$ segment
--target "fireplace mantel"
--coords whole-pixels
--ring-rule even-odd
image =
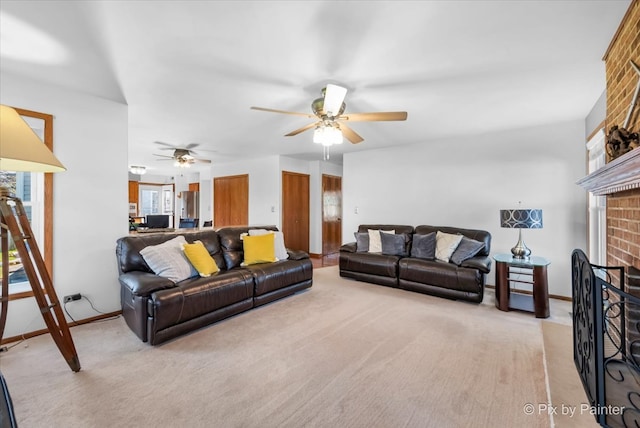
[[[608,163],[601,168],[578,181],[577,184],[581,186],[593,194],[599,196],[640,188],[640,147],[623,155]]]

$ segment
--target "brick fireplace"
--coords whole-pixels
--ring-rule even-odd
[[[640,67],[640,1],[633,0],[604,56],[606,69],[607,111],[604,130],[608,132],[613,125],[623,126],[628,119],[627,129],[634,132],[640,132],[640,105],[636,105],[631,117],[627,119],[628,112],[640,77],[632,67],[630,60]],[[633,165],[629,165],[626,180],[630,184],[612,190],[607,196],[607,265],[612,266],[620,266],[640,268],[640,160]],[[634,152],[628,152],[625,156],[630,157]],[[635,174],[635,184],[631,183]],[[635,160],[640,158],[636,152]]]
[[[640,298],[640,148],[636,148],[614,159],[607,159],[606,165],[578,182],[594,195],[606,195],[606,266],[624,266],[624,291]],[[606,134],[616,125],[632,132],[640,132],[640,102],[632,109],[632,105],[640,79],[631,62],[640,67],[640,0],[633,0],[604,56],[606,71],[606,116],[604,125]],[[627,301],[624,318],[626,326],[626,335],[627,343],[631,344],[627,351],[638,358],[640,357],[640,331],[638,327],[640,320],[640,305]],[[620,285],[620,279],[616,271],[612,270],[611,284]],[[619,301],[616,296],[611,303]],[[624,327],[617,323],[619,329]],[[612,297],[613,293],[606,296]]]
[[[574,360],[592,405],[619,403],[626,412],[620,417],[600,416],[595,419],[603,426],[639,426],[636,398],[640,356],[640,267],[640,146],[621,155],[607,156],[607,163],[577,183],[594,195],[606,197],[606,266],[624,268],[621,274],[620,269],[606,270],[612,277],[595,278],[593,271],[585,283],[578,263],[573,267]],[[633,0],[604,56],[606,71],[606,117],[603,127],[608,135],[613,125],[634,132],[640,132],[640,101],[632,108],[640,78],[632,63],[640,67],[640,0]],[[617,290],[623,276],[625,286],[621,293]],[[580,259],[573,253],[572,262]]]

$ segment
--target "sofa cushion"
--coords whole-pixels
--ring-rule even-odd
[[[401,225],[379,224],[360,224],[357,231],[359,233],[368,233],[368,230],[373,230],[386,231],[391,232],[397,234],[404,234],[407,239],[406,246],[407,255],[410,251],[412,238],[414,231],[414,227],[409,225]]]
[[[406,256],[406,238],[404,234],[380,233],[381,240],[381,244],[382,254],[387,255]]]
[[[355,232],[354,235],[356,239],[356,252],[368,252],[369,250],[369,234],[364,232]]]
[[[146,247],[139,251],[141,255],[147,264],[155,274],[169,279],[175,282],[179,282],[188,278],[199,275],[185,256],[182,249],[183,245],[187,243],[183,235],[179,235],[174,238],[160,244]]]
[[[463,235],[457,235],[441,232],[440,230],[436,234],[436,259],[443,261],[448,262],[451,256],[459,244],[462,239]]]
[[[404,258],[399,261],[398,268],[399,272],[398,276],[401,281],[409,281],[415,283],[422,284],[470,293],[477,293],[481,291],[483,286],[483,274],[476,269],[472,269],[459,267],[451,263],[446,263],[438,260],[432,261],[414,258]]]
[[[250,229],[248,233],[251,237],[252,236],[262,235],[270,233],[274,234],[274,246],[275,256],[277,260],[285,260],[289,258],[289,255],[285,246],[284,241],[283,233],[279,231],[274,231],[263,229]]]
[[[395,231],[395,233],[403,233],[412,234],[414,231],[414,227],[409,225],[398,225],[376,224],[363,224],[358,226],[358,232],[368,232],[369,229],[374,230],[391,231]]]
[[[459,266],[466,260],[474,256],[480,252],[484,246],[484,242],[477,241],[463,236],[458,246],[451,256],[449,261]]]
[[[442,226],[420,225],[415,228],[415,234],[425,234],[439,231],[452,234],[460,234],[472,239],[485,243],[485,247],[479,251],[478,256],[489,256],[491,248],[491,235],[488,231],[472,229],[458,228],[456,227]]]
[[[309,259],[304,259],[300,260],[285,260],[272,263],[262,264],[257,264],[246,267],[253,275],[255,284],[254,289],[254,297],[261,296],[268,293],[291,286],[291,285],[301,283],[312,279],[313,273],[313,265]]]
[[[240,237],[244,233],[248,233],[250,229],[256,229],[277,230],[276,226],[259,226],[255,227],[237,226],[229,226],[217,230],[224,259],[227,271],[241,265],[243,258],[243,242]]]
[[[155,329],[160,330],[190,320],[241,301],[252,298],[253,294],[254,282],[251,273],[243,269],[222,272],[207,278],[198,277],[188,279],[179,283],[173,288],[158,291],[152,294],[149,306],[149,315],[155,319]]]
[[[381,233],[395,234],[395,230],[376,230],[368,229],[369,241],[369,253],[381,253],[382,251]]]
[[[192,244],[183,244],[183,250],[185,255],[189,261],[202,277],[206,277],[219,271],[219,269],[214,259],[213,259],[204,245],[201,241],[196,241]]]
[[[268,233],[263,235],[254,235],[256,236],[247,235],[243,237],[243,246],[244,258],[241,266],[248,266],[254,264],[276,262],[274,242],[274,233]]]
[[[397,276],[397,266],[400,256],[395,256],[370,253],[354,253],[340,253],[340,271],[358,272],[393,278]]]
[[[435,260],[436,244],[436,232],[432,232],[424,235],[418,234],[414,234],[413,239],[411,251],[411,257],[420,258],[430,260]]]

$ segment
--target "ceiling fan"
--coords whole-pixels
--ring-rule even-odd
[[[173,150],[173,154],[172,156],[157,154],[153,155],[163,158],[158,160],[172,160],[175,162],[175,166],[182,167],[190,167],[194,163],[198,162],[203,163],[211,163],[211,160],[193,157],[197,153],[191,149],[198,146],[200,144],[190,144],[184,147],[177,147],[163,142],[157,141],[153,143],[163,146],[160,150]]]
[[[341,143],[343,136],[353,144],[361,143],[364,139],[344,122],[381,121],[402,121],[407,119],[407,112],[380,112],[343,114],[346,107],[344,100],[347,89],[333,84],[328,84],[322,91],[322,97],[316,99],[312,102],[311,107],[314,114],[301,113],[253,106],[251,109],[270,112],[302,116],[319,120],[286,134],[286,136],[294,136],[315,127],[314,136],[314,142],[328,146]]]

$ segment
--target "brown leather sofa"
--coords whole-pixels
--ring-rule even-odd
[[[255,228],[277,230],[275,226],[251,227],[230,227],[217,230],[210,229],[192,232],[183,232],[131,235],[118,239],[116,249],[121,289],[121,302],[124,319],[133,332],[144,342],[156,345],[220,320],[295,293],[312,286],[312,264],[307,253],[288,249],[289,259],[241,267],[243,256],[241,234]],[[159,244],[183,234],[188,243],[201,240],[221,271],[209,277],[192,277],[177,283],[154,274],[141,256],[140,251],[147,246]]]
[[[490,272],[491,265],[490,252],[491,236],[489,232],[480,230],[423,225],[415,227],[406,225],[359,225],[358,232],[366,232],[370,229],[395,230],[396,234],[406,234],[406,255],[400,256],[356,251],[356,243],[352,242],[344,245],[340,248],[339,262],[340,276],[397,288],[453,299],[457,299],[480,303],[483,299],[486,274]],[[484,243],[484,247],[474,256],[457,265],[451,262],[410,257],[414,235],[423,235],[438,231],[451,234],[460,234],[470,239]]]

